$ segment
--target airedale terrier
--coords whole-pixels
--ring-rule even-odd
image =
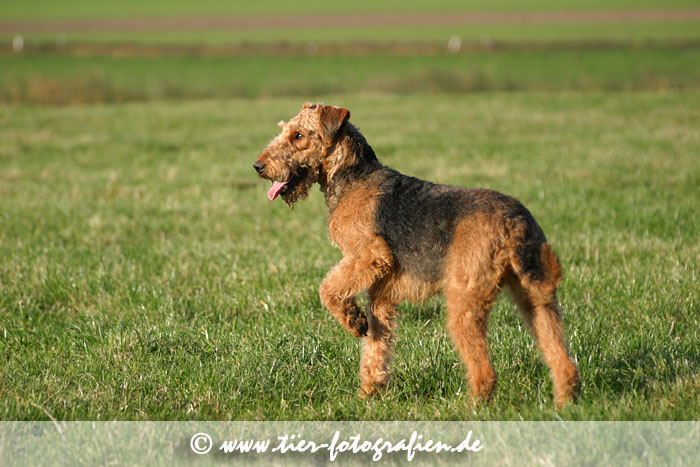
[[[371,394],[386,385],[389,379],[398,304],[405,300],[422,300],[440,291],[445,292],[447,307],[447,330],[466,365],[474,401],[490,399],[497,378],[490,359],[486,333],[488,312],[503,285],[508,286],[532,331],[550,369],[554,385],[555,404],[559,407],[573,397],[579,382],[578,370],[566,349],[556,292],[561,280],[561,270],[557,257],[546,241],[545,235],[528,210],[519,201],[495,191],[439,185],[403,175],[381,164],[361,133],[348,120],[351,112],[344,108],[307,103],[288,123],[278,122],[282,131],[261,153],[253,165],[259,175],[274,182],[267,195],[271,201],[280,196],[289,206],[306,197],[313,183],[319,183],[328,208],[328,229],[333,242],[342,252],[343,258],[328,274],[320,287],[321,301],[349,333],[363,339],[360,369],[361,395]],[[368,290],[369,304],[366,315],[357,305],[354,297]]]

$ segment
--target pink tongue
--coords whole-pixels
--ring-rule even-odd
[[[288,182],[281,182],[275,181],[272,186],[269,190],[267,194],[269,200],[271,201],[275,199],[279,194],[280,192]]]

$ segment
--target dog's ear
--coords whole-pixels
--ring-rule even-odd
[[[332,106],[321,106],[320,117],[320,125],[322,138],[327,141],[331,141],[350,116],[350,111],[342,107]]]

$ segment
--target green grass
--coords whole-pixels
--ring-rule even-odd
[[[340,256],[327,239],[323,198],[317,191],[293,210],[265,198],[268,184],[256,178],[250,164],[277,129],[275,122],[297,113],[300,97],[46,107],[4,104],[0,111],[0,419],[556,419],[697,419],[700,415],[699,273],[700,137],[700,92],[688,90],[679,92],[489,93],[474,95],[420,94],[413,95],[357,94],[325,96],[325,102],[347,106],[383,162],[405,173],[444,183],[494,188],[518,197],[531,209],[560,255],[566,276],[560,292],[571,349],[579,364],[583,383],[580,402],[557,415],[552,409],[551,386],[546,369],[513,306],[506,299],[497,302],[489,325],[494,363],[501,379],[491,405],[467,410],[468,389],[462,367],[444,331],[444,301],[402,306],[393,384],[384,397],[368,401],[357,399],[358,344],[320,306],[316,287]]]
[[[247,55],[228,57],[182,55],[178,56],[87,57],[46,53],[0,56],[0,102],[67,103],[220,97],[296,96],[300,99],[319,97],[327,94],[388,92],[406,94],[417,92],[450,93],[529,90],[550,91],[573,90],[664,90],[697,89],[700,82],[700,48],[660,46],[647,48],[565,49],[517,50],[453,54],[403,55],[380,53],[365,55]]]
[[[329,2],[321,0],[306,0],[300,12],[300,5],[279,0],[270,0],[259,2],[227,2],[220,0],[206,0],[195,2],[183,0],[158,0],[146,2],[135,0],[123,0],[119,2],[95,2],[87,0],[68,0],[60,2],[45,0],[26,0],[22,2],[0,2],[0,17],[6,20],[13,19],[77,18],[180,15],[225,14],[289,14],[322,13],[389,12],[481,11],[603,10],[610,9],[621,9],[688,8],[698,6],[695,0],[670,0],[662,2],[655,0],[590,0],[586,2],[567,0],[532,0],[527,2],[520,0],[471,0],[467,1],[451,0],[436,0],[429,2],[408,2],[400,0],[388,0],[381,2],[366,0],[356,0],[352,2]]]

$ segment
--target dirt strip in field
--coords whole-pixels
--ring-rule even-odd
[[[666,22],[700,20],[700,9],[660,9],[653,10],[550,11],[536,12],[488,12],[411,14],[407,13],[274,15],[238,16],[213,16],[114,18],[45,20],[11,21],[0,22],[0,32],[57,32],[80,31],[119,31],[187,29],[191,30],[212,29],[278,28],[339,27],[423,26],[465,24],[557,24],[623,22]]]
[[[549,50],[604,50],[608,49],[669,48],[684,50],[700,49],[700,40],[666,40],[660,41],[612,40],[563,40],[561,41],[469,41],[461,44],[458,51],[449,49],[443,41],[429,41],[413,42],[409,41],[317,43],[310,44],[302,42],[242,43],[218,45],[206,44],[163,44],[74,42],[60,45],[53,42],[40,42],[25,44],[23,49],[24,53],[49,54],[59,54],[80,56],[143,57],[181,56],[183,55],[220,57],[261,55],[278,56],[304,55],[335,56],[339,55],[356,56],[372,55],[380,53],[394,55],[430,55],[459,52],[463,53],[478,52],[519,51],[525,52]],[[0,56],[15,54],[10,43],[0,43]]]

